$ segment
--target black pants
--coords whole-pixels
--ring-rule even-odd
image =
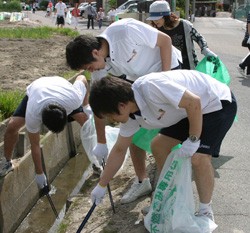
[[[94,29],[94,17],[92,15],[88,15],[87,29],[88,28],[89,30],[90,24],[90,20],[91,22],[92,29]]]
[[[246,56],[242,62],[242,63],[239,64],[239,66],[243,69],[247,68],[247,75],[250,75],[250,54],[249,52],[248,56]],[[250,52],[250,45],[248,48]]]

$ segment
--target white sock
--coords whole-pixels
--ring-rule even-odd
[[[213,212],[212,211],[212,206],[211,208],[212,201],[209,202],[211,203],[201,203],[200,201],[199,208],[199,213]]]

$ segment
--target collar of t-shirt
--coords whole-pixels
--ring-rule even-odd
[[[135,115],[140,116],[141,116],[141,111],[139,110],[133,113],[130,113],[129,116],[131,119],[136,120],[136,119]]]

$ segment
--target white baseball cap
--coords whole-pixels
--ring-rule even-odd
[[[171,12],[170,8],[169,3],[164,0],[154,1],[150,6],[149,11],[150,16],[145,20],[158,20],[160,19],[164,16],[169,16]]]

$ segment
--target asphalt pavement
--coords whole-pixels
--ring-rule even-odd
[[[226,136],[224,140],[219,158],[213,159],[213,163],[215,170],[215,188],[213,198],[213,207],[216,223],[219,225],[215,233],[250,233],[250,162],[249,158],[250,120],[249,96],[250,94],[250,78],[242,77],[238,72],[236,67],[247,54],[249,51],[245,48],[241,47],[241,42],[243,38],[245,30],[245,22],[237,20],[231,18],[229,13],[222,12],[217,14],[217,18],[209,17],[196,18],[194,24],[195,28],[205,37],[211,50],[216,53],[227,67],[231,76],[231,81],[230,86],[236,97],[238,102],[238,109],[237,118],[229,132]],[[55,20],[53,17],[49,18],[45,18],[45,12],[37,12],[35,14],[28,12],[29,19],[41,21],[43,25],[51,26],[55,26]],[[87,30],[86,23],[86,19],[80,19],[78,31],[82,34],[87,33],[98,34],[106,28],[106,25],[101,30],[97,29],[97,23],[94,30],[91,29]],[[200,53],[200,49],[196,45],[198,57],[201,59],[203,57]],[[64,27],[72,27],[70,24]]]

